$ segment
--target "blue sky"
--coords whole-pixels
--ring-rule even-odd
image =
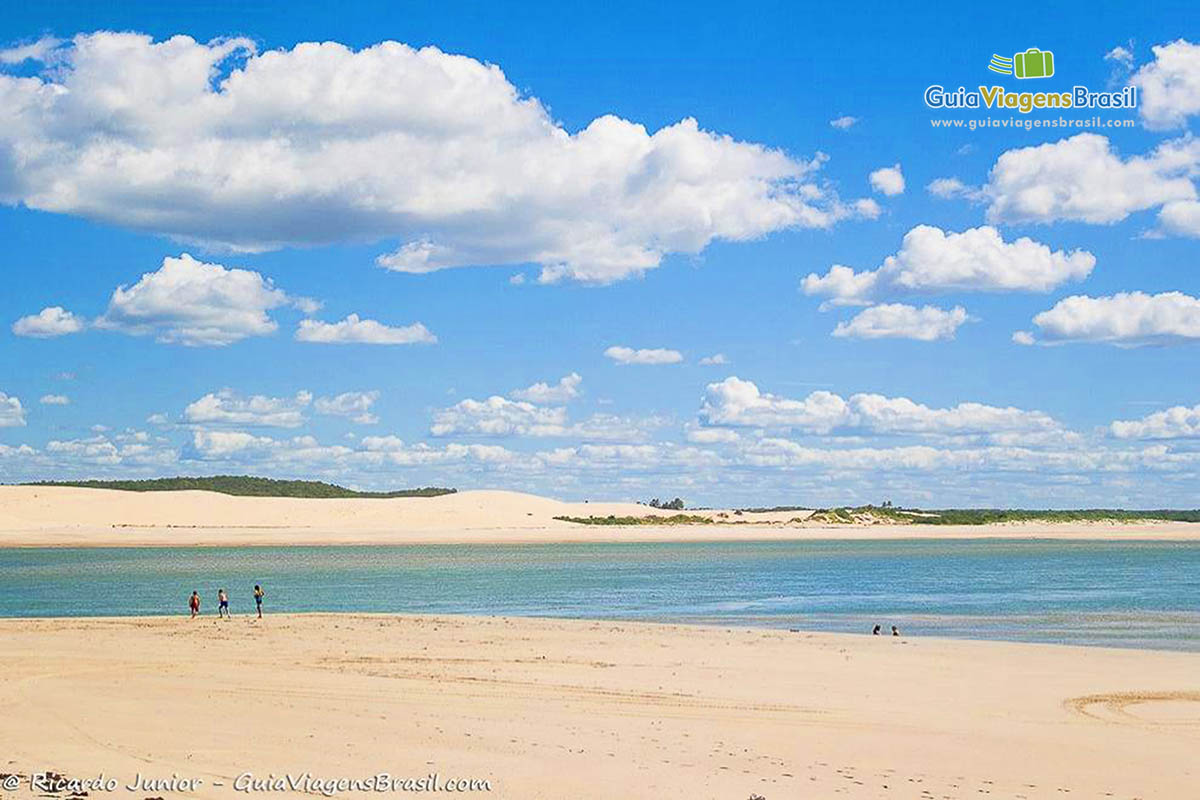
[[[9,10],[0,31],[0,230],[7,286],[0,303],[0,480],[224,473],[320,478],[370,488],[436,484],[522,489],[571,498],[683,496],[692,504],[894,502],[929,505],[1193,507],[1200,482],[1200,376],[1194,367],[1200,330],[1196,125],[1200,95],[1200,35],[1184,3],[1105,9],[1073,4],[991,9],[986,21],[953,5],[826,12],[820,19],[792,3],[757,7],[621,4],[583,11],[555,5],[252,4],[248,7],[66,4]],[[1002,85],[1007,91],[1118,90],[1133,82],[1141,93],[1137,110],[934,112],[921,100],[927,86]],[[1056,76],[1024,81],[986,71],[989,58],[1032,48],[1054,51]],[[1099,115],[1106,128],[933,129],[931,119],[1081,119]],[[826,280],[835,264],[853,269],[865,290]]]

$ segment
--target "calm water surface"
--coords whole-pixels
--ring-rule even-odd
[[[669,543],[340,547],[0,549],[0,616],[59,616],[181,614],[192,589],[202,592],[205,613],[215,612],[217,588],[229,589],[234,614],[252,611],[252,585],[260,582],[267,591],[266,611],[352,611],[606,618],[865,632],[876,622],[912,634],[1200,651],[1200,544],[1144,542],[953,541]]]

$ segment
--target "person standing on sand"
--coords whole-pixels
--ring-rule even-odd
[[[191,617],[194,618],[199,615],[200,607],[200,598],[197,591],[194,590],[189,600],[189,607],[191,611]]]
[[[219,618],[221,617],[230,618],[228,596],[223,588],[218,590],[218,601],[219,605],[218,610]]]
[[[257,611],[257,616],[260,620],[262,617],[262,603],[265,593],[262,589],[261,586],[256,584],[254,588],[254,595]]]
[[[891,635],[894,637],[899,637],[900,633],[898,630],[897,626],[893,625],[891,628]]]
[[[872,634],[875,635],[880,635],[881,629],[881,625],[877,624],[873,627]]]

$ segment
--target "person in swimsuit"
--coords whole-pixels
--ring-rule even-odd
[[[223,617],[230,618],[228,596],[223,588],[218,590],[218,597],[219,607],[218,609],[219,617]]]
[[[881,625],[877,624],[873,627],[872,634],[875,635],[880,635],[881,629]]]
[[[262,589],[261,586],[256,584],[253,593],[256,605],[258,618],[262,619],[262,603],[265,593]]]
[[[197,591],[194,591],[189,599],[189,607],[191,611],[191,617],[194,618],[199,615],[200,607],[200,598]]]
[[[891,635],[894,637],[899,637],[900,633],[894,624],[891,628]]]

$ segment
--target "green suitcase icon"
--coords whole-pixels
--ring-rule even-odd
[[[1014,73],[1017,78],[1021,79],[1050,77],[1054,75],[1054,60],[1052,51],[1042,51],[1036,48],[1030,48],[1023,53],[1015,53],[1014,58]]]

